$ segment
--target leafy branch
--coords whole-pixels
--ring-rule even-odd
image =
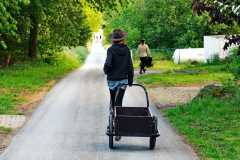
[[[196,10],[199,16],[205,11],[209,13],[209,15],[211,18],[210,24],[216,24],[216,22],[221,23],[219,24],[223,23],[227,25],[233,25],[233,23],[234,21],[238,23],[240,26],[240,1],[238,0],[214,0],[216,1],[208,0],[193,0],[190,8],[192,9],[192,15],[194,18],[195,14],[195,12]],[[233,44],[238,44],[239,46],[238,54],[236,55],[240,55],[240,35],[235,36],[233,35],[232,34],[232,38],[228,35],[224,38],[228,40],[228,42],[226,42],[223,48],[225,50],[230,46]]]

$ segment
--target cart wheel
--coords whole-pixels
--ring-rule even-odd
[[[156,116],[153,116],[153,134],[156,134],[157,132],[157,127],[158,123],[157,118]],[[156,137],[152,137],[154,136],[150,137],[150,149],[154,149],[156,142]]]
[[[111,113],[109,116],[109,133],[112,134],[113,132],[113,117]],[[113,136],[109,135],[109,146],[112,150],[113,148]]]

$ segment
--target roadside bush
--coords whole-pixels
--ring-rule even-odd
[[[238,48],[235,48],[230,56],[231,61],[229,61],[226,65],[227,70],[231,73],[233,74],[234,78],[234,80],[236,83],[237,84],[240,78],[240,56],[238,54]]]
[[[207,59],[207,65],[218,65],[223,64],[221,59],[219,58],[218,54],[214,54],[213,57],[212,55],[210,59]]]
[[[197,62],[199,61],[189,59],[188,61],[184,62],[185,67],[188,68],[198,66],[200,66],[201,63]]]

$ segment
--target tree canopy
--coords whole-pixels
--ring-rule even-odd
[[[127,8],[123,8],[119,7],[119,11],[109,11],[105,12],[103,18],[105,22],[104,29],[104,33],[106,38],[112,32],[114,28],[119,28],[127,32],[128,36],[126,40],[130,48],[137,48],[141,38],[145,38],[148,45],[152,48],[175,48],[198,47],[203,47],[203,36],[213,34],[228,34],[239,33],[240,31],[239,25],[237,25],[234,21],[232,26],[228,26],[224,24],[208,25],[211,20],[207,12],[203,12],[201,16],[192,17],[190,8],[192,0],[150,0],[146,1],[142,0],[135,0],[135,3],[130,3]]]
[[[200,16],[205,11],[209,13],[209,15],[211,18],[210,24],[216,24],[216,22],[221,23],[223,23],[230,26],[234,24],[234,22],[238,23],[240,26],[240,1],[238,0],[218,0],[214,1],[206,0],[193,0],[191,7],[192,9],[193,16],[195,16],[194,12],[197,11],[198,15]],[[238,54],[236,55],[240,55],[240,35],[232,35],[232,37],[231,37],[228,35],[224,38],[228,40],[223,47],[224,51],[225,50],[230,46],[233,44],[238,44],[239,46]]]
[[[240,1],[238,0],[217,0],[213,1],[209,0],[193,0],[191,5],[193,16],[195,16],[195,13],[193,12],[197,11],[198,15],[202,15],[203,12],[206,11],[210,14],[209,15],[211,18],[212,19],[210,23],[216,24],[215,23],[215,22],[222,23],[224,23],[228,25],[232,25],[234,20],[235,21],[239,24],[240,24]]]
[[[3,62],[5,56],[10,57],[10,56],[15,57],[23,56],[36,57],[38,52],[43,56],[60,49],[63,46],[70,46],[85,45],[91,37],[92,33],[98,31],[101,25],[101,11],[112,9],[116,9],[116,5],[125,6],[129,3],[129,0],[53,0],[2,0],[0,3],[0,58]]]
[[[96,31],[100,28],[103,12],[104,26],[103,25],[105,35],[107,38],[109,34],[115,28],[120,28],[128,32],[127,43],[132,48],[136,48],[141,38],[145,38],[151,48],[202,47],[203,43],[202,36],[208,34],[228,34],[239,33],[239,4],[238,0],[223,0],[213,1],[207,0],[203,1],[199,0],[149,0],[147,1],[141,0],[51,0],[1,0],[0,5],[0,59],[6,55],[14,57],[23,57],[27,55],[31,57],[36,57],[39,52],[42,56],[51,55],[50,53],[60,49],[63,46],[70,46],[85,45],[91,37],[92,32]],[[192,13],[198,12],[201,16],[191,17],[191,11],[189,8],[192,3]],[[217,25],[207,25],[214,20]]]

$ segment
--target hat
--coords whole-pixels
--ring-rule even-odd
[[[139,40],[141,41],[147,41],[143,38],[141,39]]]
[[[109,36],[109,39],[113,41],[120,41],[126,38],[127,37],[127,33],[126,32],[121,30],[117,28],[115,30],[114,28],[113,34],[112,32]]]

